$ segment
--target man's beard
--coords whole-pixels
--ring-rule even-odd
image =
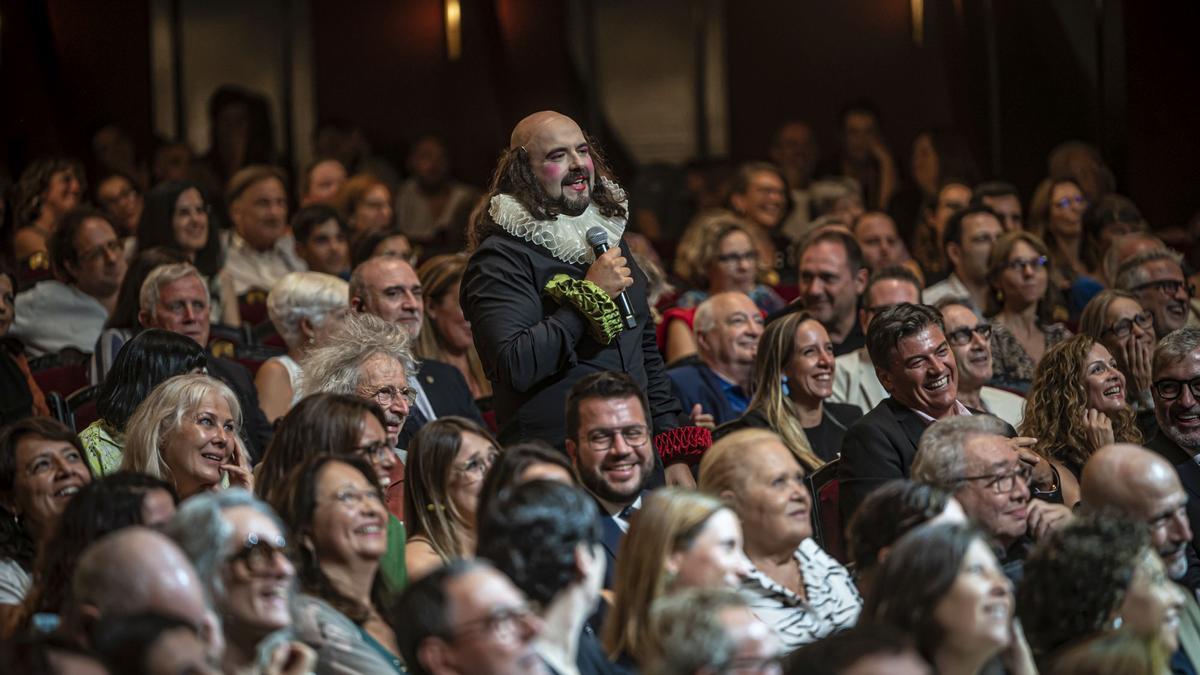
[[[1187,573],[1189,565],[1185,549],[1189,542],[1184,541],[1176,545],[1168,546],[1166,549],[1158,551],[1160,556],[1166,566],[1166,570],[1169,578],[1173,580],[1178,581],[1184,577]],[[1171,556],[1181,552],[1185,552],[1175,560],[1170,560]]]
[[[610,486],[597,471],[592,471],[576,465],[576,473],[584,487],[593,495],[604,501],[617,504],[624,504],[633,502],[649,481],[653,464],[649,463],[641,465],[641,482],[627,494],[617,491]]]
[[[586,181],[588,177],[586,173],[581,171],[573,171],[565,177],[561,186],[561,195],[558,200],[560,211],[565,215],[573,217],[583,215],[591,201],[593,188],[590,184],[587,192],[576,197],[568,193],[568,185],[582,176]]]

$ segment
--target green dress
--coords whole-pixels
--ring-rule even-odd
[[[124,438],[122,433],[118,432],[103,419],[98,419],[78,434],[93,475],[97,478],[119,472],[122,463]]]
[[[407,579],[405,557],[406,529],[403,523],[394,516],[389,514],[387,529],[387,552],[380,562],[380,569],[391,593],[397,595],[406,587]]]

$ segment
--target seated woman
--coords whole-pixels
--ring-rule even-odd
[[[204,583],[212,608],[221,618],[225,648],[221,665],[224,673],[264,672],[271,663],[287,663],[298,671],[312,670],[317,655],[308,647],[275,635],[290,628],[292,623],[290,607],[296,571],[289,559],[284,525],[269,506],[244,490],[233,489],[198,495],[184,503],[164,531],[179,545],[196,569],[197,575]]]
[[[270,320],[288,348],[287,354],[273,357],[264,362],[255,375],[255,384],[261,408],[267,420],[273,423],[288,412],[302,397],[303,372],[300,363],[309,345],[317,343],[323,331],[337,326],[348,311],[349,286],[346,282],[334,276],[315,272],[292,272],[279,279],[267,296],[267,309]]]
[[[423,292],[424,308],[423,325],[414,351],[418,359],[433,359],[453,365],[462,373],[477,404],[490,409],[492,389],[474,345],[470,322],[465,319],[459,301],[460,284],[469,258],[464,254],[447,254],[430,258],[417,269]]]
[[[724,425],[713,435],[717,438],[732,431],[747,428],[766,428],[778,434],[808,470],[814,470],[838,457],[847,427],[863,414],[856,405],[824,401],[832,394],[835,364],[831,341],[825,328],[807,312],[801,311],[786,315],[768,324],[759,341],[755,362],[756,383],[754,395],[743,417]]]
[[[379,488],[386,491],[391,482],[391,473],[398,459],[386,442],[387,438],[383,413],[373,402],[342,394],[316,393],[305,397],[278,423],[270,445],[255,471],[258,496],[280,513],[284,508],[283,500],[288,491],[288,475],[308,457],[320,454],[357,458],[371,465]],[[404,555],[406,532],[402,522],[389,513],[387,524],[387,553],[380,561],[380,571],[393,590],[400,591],[407,581]]]
[[[356,236],[367,232],[380,231],[393,225],[393,202],[391,193],[386,184],[371,174],[359,174],[347,180],[330,201],[330,205],[340,212],[351,232]]]
[[[351,240],[351,269],[357,268],[361,263],[371,258],[379,256],[395,256],[415,263],[414,248],[404,232],[394,226],[378,230],[364,231],[353,236]]]
[[[1183,591],[1170,580],[1142,524],[1096,517],[1075,520],[1066,527],[1053,531],[1045,541],[1040,543],[1026,560],[1024,576],[1017,591],[1017,612],[1038,662],[1049,672],[1060,655],[1077,642],[1100,633],[1122,628],[1144,638],[1157,640],[1172,654],[1179,646],[1179,615],[1184,602]]]
[[[136,409],[128,422],[121,470],[142,472],[172,483],[181,501],[202,492],[232,485],[252,490],[254,482],[247,453],[239,436],[242,420],[241,409],[236,396],[223,382],[203,374],[186,374],[173,377],[158,385]]]
[[[43,394],[33,377],[21,342],[15,338],[6,337],[15,319],[15,296],[19,289],[17,275],[0,259],[0,419],[11,421],[30,416],[49,416],[49,410]]]
[[[629,667],[645,666],[654,650],[650,643],[650,609],[657,599],[686,588],[738,588],[750,570],[750,564],[742,550],[742,530],[738,517],[726,504],[708,495],[673,487],[654,491],[645,498],[622,543],[614,578],[615,601],[605,619],[603,638],[605,650],[619,664]]]
[[[885,484],[870,494],[860,505],[851,518],[846,530],[847,550],[860,592],[865,597],[870,596],[880,567],[890,553],[891,548],[904,534],[925,523],[942,523],[965,524],[967,520],[961,505],[954,497],[940,488],[906,480],[894,480]]]
[[[728,504],[740,518],[745,539],[743,548],[753,567],[740,588],[750,597],[751,611],[776,631],[788,651],[854,625],[863,604],[848,571],[812,539],[812,500],[804,480],[805,470],[779,436],[766,430],[748,429],[735,432],[719,440],[702,456],[699,488]]]
[[[477,512],[481,513],[486,512],[490,503],[504,490],[534,480],[545,480],[561,482],[565,484],[576,485],[575,475],[565,454],[542,441],[536,439],[505,447],[487,473],[478,497]]]
[[[401,673],[402,669],[395,635],[383,617],[389,615],[390,592],[378,565],[388,548],[384,533],[387,514],[374,470],[360,459],[321,454],[307,458],[289,476],[279,516],[288,525],[300,594],[294,601],[293,628],[296,637],[318,651],[317,673]]]
[[[1083,216],[1090,203],[1075,179],[1066,177],[1050,177],[1043,180],[1036,188],[1031,198],[1028,219],[1029,230],[1044,240],[1055,265],[1051,281],[1067,294],[1076,278],[1091,275],[1099,278],[1103,252],[1087,245],[1083,224]]]
[[[48,255],[49,239],[67,213],[81,205],[82,198],[86,191],[86,177],[82,163],[76,159],[63,157],[49,157],[35,160],[22,172],[15,188],[13,210],[16,229],[12,239],[13,255],[17,261],[23,265],[30,259],[40,255],[44,264]]]
[[[78,434],[93,474],[100,476],[112,474],[119,470],[122,460],[126,427],[134,411],[159,384],[176,375],[205,371],[207,363],[207,353],[191,338],[160,329],[149,329],[140,333],[122,347],[100,390],[96,405],[98,419]]]
[[[55,534],[61,514],[78,491],[93,480],[77,438],[71,429],[51,418],[39,417],[20,420],[0,430],[0,606],[21,604],[31,584],[31,574],[36,553]]]
[[[1152,312],[1144,309],[1133,294],[1122,290],[1105,290],[1094,297],[1083,310],[1079,325],[1080,332],[1103,344],[1115,358],[1128,388],[1126,399],[1138,415],[1139,427],[1147,439],[1157,432],[1151,387],[1152,381],[1152,358],[1157,339]]]
[[[1058,304],[1059,290],[1050,282],[1053,272],[1053,265],[1046,245],[1036,236],[1026,231],[1014,231],[1002,235],[995,243],[989,258],[987,278],[992,290],[985,311],[992,324],[991,342],[994,374],[991,385],[1024,394],[1028,392],[1036,366],[1048,349],[1072,334],[1060,321],[1066,318],[1065,309]]]
[[[409,580],[415,580],[454,559],[471,557],[475,547],[476,514],[478,499],[486,474],[500,454],[496,441],[487,431],[471,420],[453,416],[438,419],[422,427],[409,447],[405,467],[404,513],[409,532],[405,555]]]
[[[1034,675],[1038,672],[1019,626],[1013,623],[1014,606],[1012,589],[985,537],[976,529],[960,524],[926,524],[910,532],[898,541],[879,570],[873,592],[866,600],[862,617],[902,630],[912,636],[921,655],[942,675],[977,675],[990,672],[1002,661],[1003,671],[1013,675]]]
[[[760,270],[768,269],[761,264],[752,226],[728,212],[718,212],[696,221],[682,237],[675,262],[675,272],[690,288],[679,297],[674,308],[666,311],[659,329],[659,341],[666,362],[670,363],[695,353],[696,348],[692,332],[692,319],[696,306],[712,295],[728,291],[747,293],[763,312],[768,314],[782,308],[786,302],[768,286],[759,283]]]
[[[1097,634],[1061,651],[1055,660],[1047,675],[1077,675],[1084,673],[1095,675],[1160,675],[1173,671],[1170,667],[1171,655],[1158,639],[1142,637],[1130,630],[1115,630]]]
[[[1117,362],[1103,345],[1087,335],[1078,335],[1061,342],[1049,351],[1039,365],[1027,400],[1026,413],[1020,428],[1020,435],[1038,439],[1032,449],[1051,462],[1060,476],[1065,505],[1074,506],[1079,500],[1078,480],[1088,458],[1101,447],[1115,442],[1141,444],[1142,435],[1136,424],[1136,415],[1127,403],[1125,378],[1117,366]]]
[[[138,253],[153,247],[167,247],[182,253],[200,272],[210,291],[211,323],[235,327],[240,325],[238,301],[232,278],[222,268],[223,254],[221,248],[219,230],[208,196],[199,184],[191,181],[169,181],[158,185],[147,192],[142,218],[138,228]]]

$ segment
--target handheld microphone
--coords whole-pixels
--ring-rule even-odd
[[[609,249],[606,230],[599,226],[593,226],[586,231],[586,241],[592,248],[597,258]],[[626,294],[623,290],[615,299],[615,301],[622,316],[623,323],[627,329],[634,329],[637,325],[633,311]]]

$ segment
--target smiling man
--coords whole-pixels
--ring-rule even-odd
[[[802,306],[824,325],[833,344],[835,356],[849,353],[863,346],[865,337],[856,312],[859,295],[864,291],[868,278],[868,271],[863,263],[863,254],[856,240],[846,231],[837,227],[818,230],[804,243],[799,262],[799,293]]]
[[[1152,389],[1159,432],[1147,446],[1176,467],[1181,482],[1189,494],[1188,515],[1193,523],[1200,517],[1200,465],[1194,460],[1200,453],[1200,329],[1188,327],[1172,332],[1161,340],[1155,350],[1152,369]],[[1192,537],[1193,548],[1200,552],[1200,538]]]
[[[1183,271],[1181,254],[1166,248],[1155,248],[1137,254],[1123,262],[1117,270],[1115,283],[1116,287],[1133,293],[1142,306],[1153,313],[1155,333],[1162,336],[1197,321],[1191,309],[1192,290]]]
[[[693,327],[700,362],[671,369],[668,374],[684,408],[692,411],[697,404],[703,413],[711,414],[717,426],[733,420],[743,414],[749,403],[753,381],[753,370],[759,340],[763,331],[763,320],[761,312],[750,297],[739,291],[715,294],[703,302],[696,310]]]

